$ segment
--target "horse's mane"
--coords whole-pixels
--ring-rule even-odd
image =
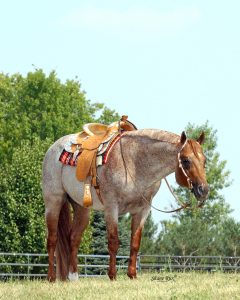
[[[141,129],[139,130],[127,132],[129,136],[144,137],[149,138],[154,140],[158,140],[164,142],[175,144],[179,143],[180,139],[180,136],[176,134],[166,131],[158,129]]]

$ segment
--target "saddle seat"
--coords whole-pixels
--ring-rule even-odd
[[[128,131],[137,130],[136,126],[127,120],[128,116],[122,116],[121,120],[113,123],[109,125],[100,124],[96,123],[88,123],[83,126],[83,131],[78,134],[77,138],[76,143],[71,146],[73,153],[76,149],[81,152],[77,162],[76,176],[79,181],[85,182],[84,206],[91,206],[91,198],[90,185],[87,181],[87,179],[90,175],[91,179],[91,185],[95,187],[98,192],[96,159],[99,146],[104,142],[113,139],[120,133],[123,131]]]
[[[109,126],[104,124],[96,123],[88,123],[83,126],[83,131],[87,133],[89,136],[96,135],[101,135],[106,134],[110,126],[109,124]]]

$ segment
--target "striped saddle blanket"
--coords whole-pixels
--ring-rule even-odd
[[[59,161],[64,164],[67,165],[73,166],[77,166],[77,163],[78,159],[82,152],[81,149],[81,145],[77,145],[77,147],[75,142],[70,140],[65,146],[59,158]],[[98,149],[96,160],[96,166],[98,166],[102,165],[106,163],[110,152],[114,145],[118,142],[122,135],[122,134],[117,133],[110,137],[106,140],[101,143]],[[72,145],[75,145],[75,150],[73,153],[72,149]]]

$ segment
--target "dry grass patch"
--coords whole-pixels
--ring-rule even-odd
[[[81,279],[77,282],[59,282],[52,284],[45,281],[12,281],[0,283],[0,299],[16,299],[20,300],[31,299],[37,300],[44,299],[62,299],[66,300],[85,299],[102,299],[106,300],[123,299],[125,300],[130,299],[192,299],[229,299],[240,299],[240,274],[225,274],[221,273],[213,274],[189,272],[191,273],[170,273],[140,274],[137,280],[131,280],[124,276],[119,276],[117,281],[111,282],[106,278],[85,278]]]

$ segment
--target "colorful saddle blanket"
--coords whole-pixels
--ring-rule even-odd
[[[81,150],[81,146],[76,144],[76,140],[70,140],[65,146],[59,158],[59,161],[64,164],[76,167],[78,159],[82,152]],[[124,132],[121,134],[117,133],[103,141],[98,148],[97,156],[96,161],[96,165],[97,167],[106,163],[110,152],[113,147],[119,140],[124,133]],[[73,147],[74,146],[75,146],[75,150],[74,152],[72,151]]]

